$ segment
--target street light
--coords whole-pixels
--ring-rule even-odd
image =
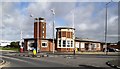
[[[23,43],[22,38],[22,32],[23,34],[22,30],[22,26],[20,25],[21,30],[20,33],[20,38],[21,36],[20,41],[20,51],[22,54],[23,50],[23,46],[22,41]]]
[[[39,18],[36,19],[38,19],[37,26],[37,54],[39,51],[39,47],[38,49],[39,43]],[[30,17],[33,17],[35,19],[31,13]],[[35,23],[35,20],[34,21]]]
[[[106,2],[106,12],[105,17],[106,15],[105,22],[105,52],[106,56],[108,51],[107,50],[107,41],[106,43],[107,39],[107,9],[108,5],[112,2],[108,2],[107,4]]]
[[[72,17],[73,21],[72,19],[73,23],[73,32],[74,30],[73,35],[73,43],[74,49],[73,53],[74,57],[75,57],[76,52],[75,54],[76,49],[75,44],[75,34],[74,27],[75,29],[74,24],[74,16],[75,8],[72,12]]]
[[[54,28],[55,18],[55,14],[54,9],[51,9],[51,11],[53,15],[53,54],[54,52]]]

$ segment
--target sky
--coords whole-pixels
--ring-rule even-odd
[[[26,0],[22,1],[17,0],[19,1],[12,0],[14,1],[7,0],[3,0],[0,4],[1,9],[0,10],[0,14],[3,16],[0,16],[0,22],[1,20],[0,27],[0,38],[3,40],[10,40],[14,41],[16,40],[20,40],[20,32],[22,29],[23,33],[23,38],[33,38],[34,30],[34,18],[37,17],[43,17],[46,19],[47,33],[47,38],[52,38],[52,32],[53,16],[51,11],[49,10],[54,9],[55,11],[55,28],[63,26],[73,27],[73,23],[74,24],[75,30],[75,36],[81,38],[87,38],[104,42],[105,23],[105,4],[109,2],[111,0],[97,1],[99,2],[86,0],[87,1],[83,2],[76,0],[77,1],[69,0],[72,2],[64,1],[63,2],[59,0],[58,2],[54,1],[48,2],[48,0],[40,1],[36,1],[29,0],[31,1]],[[108,25],[107,36],[107,42],[117,42],[118,40],[118,0],[113,0],[108,6],[108,17],[107,22],[108,20],[107,27]],[[31,13],[33,16],[33,18],[31,17],[30,16]],[[73,18],[73,14],[74,12],[74,16]],[[55,30],[56,32],[56,29]]]

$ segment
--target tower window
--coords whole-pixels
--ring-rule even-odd
[[[43,33],[44,35],[44,30]]]

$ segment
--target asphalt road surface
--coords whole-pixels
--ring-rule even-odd
[[[71,67],[68,69],[70,69],[74,68],[70,65],[61,64],[59,63],[49,62],[41,60],[41,58],[40,58],[36,60],[35,59],[37,58],[32,58],[32,59],[29,57],[22,57],[18,56],[8,55],[3,54],[2,59],[6,61],[7,62],[4,67],[1,68],[4,69],[32,69],[30,68],[35,69],[35,68],[40,69],[42,67],[47,67],[51,69],[55,69],[53,68],[57,67],[57,69],[63,69],[63,67]],[[84,60],[86,62],[90,59],[91,60],[92,59],[93,60],[96,58],[104,59],[105,58],[112,58],[110,57],[115,58],[117,57],[113,56],[91,56],[91,57],[88,55],[84,55],[79,57],[83,58],[79,60],[86,59],[86,61]],[[78,69],[113,69],[115,68],[107,67],[96,67],[87,65],[83,65],[81,64],[77,66],[80,68]],[[101,60],[95,63],[97,63],[98,65]],[[51,59],[52,58],[48,58],[50,61]],[[54,59],[55,58],[52,59],[53,61]],[[74,65],[74,60],[73,63]],[[96,61],[92,61],[94,62]],[[88,63],[90,63],[89,61]],[[89,59],[88,58],[89,56]]]
[[[69,67],[71,66],[67,66],[65,65],[59,64],[48,62],[46,62],[38,60],[31,59],[27,57],[11,56],[5,56],[4,55],[3,60],[7,61],[8,64],[6,65],[7,69],[10,67]]]

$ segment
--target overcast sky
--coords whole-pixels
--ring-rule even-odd
[[[56,14],[55,15],[55,27],[65,26],[72,27],[73,27],[73,19],[72,12],[74,12],[74,19],[75,33],[76,37],[83,38],[87,38],[102,41],[104,41],[105,17],[105,4],[109,1],[105,2],[88,2],[90,1],[84,2],[78,2],[80,1],[72,2],[33,2],[29,1],[25,2],[23,1],[13,2],[8,0],[8,2],[3,1],[3,2],[0,3],[0,6],[3,8],[0,10],[0,14],[1,12],[2,16],[0,16],[1,21],[2,21],[0,25],[0,38],[4,39],[5,40],[20,40],[20,32],[22,29],[23,33],[23,38],[33,38],[34,28],[33,29],[34,23],[34,19],[30,17],[30,14],[34,15],[34,17],[43,17],[46,19],[47,29],[47,38],[52,38],[52,20],[53,22],[52,15],[50,9],[54,8]],[[118,40],[118,2],[111,2],[108,6],[108,29],[107,42],[117,42]],[[119,0],[114,0],[117,1]],[[48,0],[44,0],[46,1]]]

